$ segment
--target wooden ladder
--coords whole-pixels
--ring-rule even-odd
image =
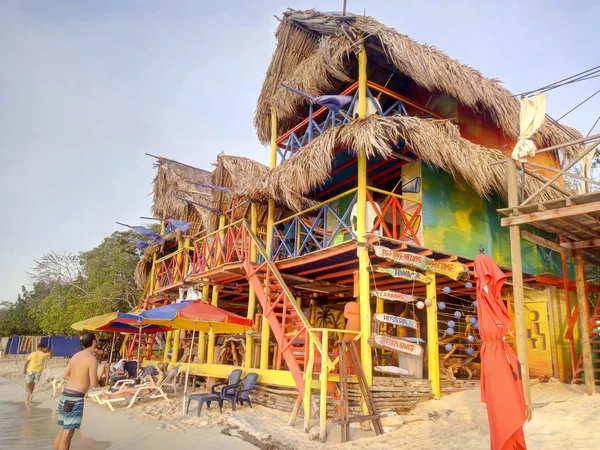
[[[340,396],[340,417],[336,422],[341,424],[341,442],[344,443],[348,441],[350,437],[350,423],[371,420],[376,436],[384,433],[381,421],[381,415],[377,414],[372,396],[364,374],[354,340],[341,340],[336,342],[338,346],[339,356]],[[348,352],[358,380],[360,389],[365,403],[367,407],[368,414],[363,416],[350,417],[349,410],[348,377],[348,367],[347,352]]]
[[[596,303],[589,327],[591,343],[592,363],[599,365],[593,369],[594,374],[600,373],[600,322],[600,300],[597,300]],[[584,380],[584,376],[583,356],[581,354],[573,375],[572,384],[581,384]],[[596,376],[595,381],[596,384],[600,384],[600,379]]]

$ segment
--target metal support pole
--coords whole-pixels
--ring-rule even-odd
[[[521,365],[521,371],[525,401],[527,406],[527,418],[531,421],[532,414],[531,397],[529,377],[528,347],[526,325],[524,298],[523,277],[521,253],[521,246],[520,225],[511,225],[509,228],[510,236],[514,306],[517,348],[517,355]],[[517,182],[516,161],[510,157],[507,161],[508,199],[508,207],[516,208],[519,204]]]
[[[208,334],[207,362],[209,364],[214,364],[214,357],[215,335],[214,331],[211,328]],[[222,248],[224,236],[224,232],[226,217],[223,213],[219,217],[219,228],[218,237],[221,241],[221,248]],[[212,293],[211,304],[218,307],[219,291],[219,287],[216,285],[212,285]]]

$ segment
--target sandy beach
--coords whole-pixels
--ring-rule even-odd
[[[162,448],[176,441],[179,448],[195,448],[200,438],[204,448],[256,448],[248,442],[244,442],[241,437],[265,449],[369,448],[376,449],[485,449],[489,448],[488,422],[485,407],[481,402],[479,390],[475,389],[445,396],[441,400],[420,403],[410,414],[401,416],[399,428],[376,438],[373,433],[354,429],[351,443],[340,444],[339,426],[329,425],[329,438],[325,444],[313,441],[302,431],[301,418],[295,427],[286,426],[289,414],[259,406],[240,408],[235,414],[227,407],[221,415],[216,407],[203,411],[201,417],[196,417],[194,404],[187,416],[183,417],[181,393],[166,401],[161,400],[141,402],[128,410],[121,409],[112,412],[88,399],[81,434],[85,439],[74,441],[74,448],[126,448],[143,443],[145,448]],[[532,386],[534,413],[532,421],[525,425],[525,435],[529,449],[596,449],[600,440],[600,395],[585,397],[583,387],[566,385],[554,380]],[[0,365],[0,379],[12,381],[0,385],[0,394],[5,401],[23,402],[25,394],[15,382],[22,382],[21,364],[5,360]],[[48,381],[51,377],[62,375],[62,365],[46,368],[34,399],[34,408],[47,408],[48,414],[55,415],[56,401],[50,398],[53,389]],[[110,446],[85,447],[86,439],[105,443]]]

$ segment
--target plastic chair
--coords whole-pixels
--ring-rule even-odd
[[[224,387],[221,393],[221,397],[219,403],[220,410],[222,411],[223,402],[227,401],[231,402],[233,411],[236,411],[236,404],[240,402],[241,406],[245,400],[252,409],[252,405],[250,397],[250,392],[255,388],[258,378],[258,374],[254,373],[248,373],[241,382],[236,385]]]
[[[220,400],[222,395],[223,390],[230,388],[230,387],[239,385],[239,381],[241,377],[242,371],[241,369],[235,369],[230,374],[228,378],[228,382],[220,383],[213,385],[210,393],[194,394],[189,396],[186,408],[186,416],[189,411],[191,401],[198,401],[198,407],[197,416],[200,416],[203,404],[206,403],[209,408],[212,402],[217,402],[221,408]],[[221,391],[217,391],[217,388],[222,386]]]

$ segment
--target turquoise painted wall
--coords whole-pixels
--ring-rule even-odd
[[[468,258],[474,258],[478,253],[480,245],[484,246],[486,253],[493,257],[497,264],[507,267],[511,267],[509,229],[500,225],[500,216],[495,209],[503,207],[498,198],[489,201],[481,197],[464,181],[458,182],[447,172],[431,168],[424,163],[422,167],[423,191],[423,221],[424,243],[426,247]],[[559,273],[551,263],[544,269],[545,257],[535,244],[522,240],[523,270],[529,274],[538,274],[542,272]],[[560,258],[555,252],[553,260],[560,267]],[[532,228],[527,230],[536,233]]]

